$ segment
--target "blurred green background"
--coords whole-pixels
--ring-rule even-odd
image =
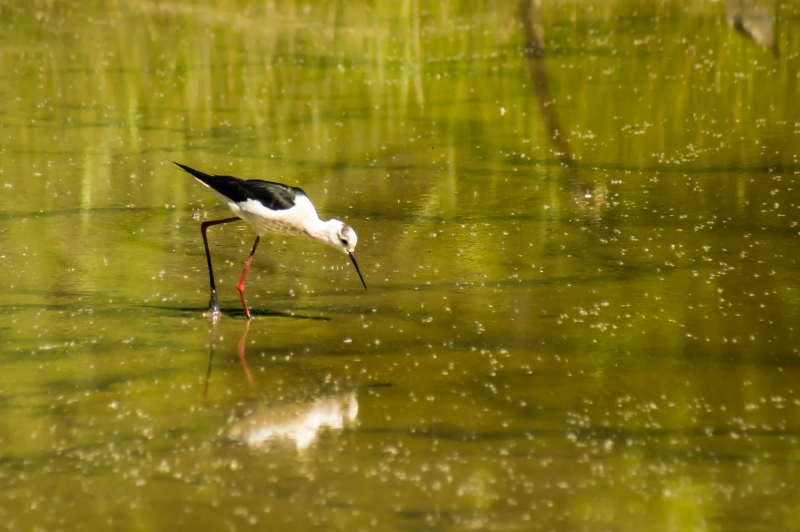
[[[276,527],[295,530],[796,530],[800,525],[799,293],[800,7],[795,1],[363,1],[0,1],[0,530],[254,530]],[[214,327],[203,316],[209,290],[199,221],[229,216],[227,209],[171,161],[209,172],[278,181],[304,188],[323,216],[342,218],[360,234],[357,255],[370,290],[364,292],[346,256],[299,238],[265,237],[248,278],[248,300],[257,318],[246,327],[234,288],[255,236],[245,224],[211,228],[209,235],[224,318]]]

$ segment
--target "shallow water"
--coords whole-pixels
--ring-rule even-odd
[[[0,287],[0,530],[186,529],[399,530],[793,530],[800,526],[800,283],[797,278],[800,156],[800,10],[795,2],[763,2],[769,16],[720,2],[545,2],[541,9],[503,2],[253,3],[220,0],[192,5],[166,2],[92,3],[6,1],[0,5]],[[281,181],[304,189],[323,215],[341,217],[359,231],[358,259],[370,290],[365,292],[346,256],[318,244],[290,237],[265,237],[248,276],[247,295],[256,319],[244,321],[235,286],[255,236],[245,224],[213,227],[209,234],[224,316],[216,326],[203,317],[209,287],[199,221],[230,216],[206,189],[172,165],[173,160],[210,172]]]

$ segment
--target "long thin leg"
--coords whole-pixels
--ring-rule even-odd
[[[210,293],[209,306],[207,312],[211,317],[215,319],[219,316],[221,312],[219,307],[210,254],[207,237],[207,229],[212,226],[241,220],[241,218],[235,217],[230,218],[204,222],[201,225],[201,231],[204,243],[210,279]]]
[[[245,311],[248,322],[251,318],[251,315],[244,297],[244,282],[248,271],[251,264],[258,245],[260,241],[260,236],[257,236],[253,247],[237,286],[237,287],[242,305]]]

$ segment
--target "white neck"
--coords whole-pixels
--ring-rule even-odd
[[[338,247],[338,239],[336,235],[337,231],[337,227],[329,223],[333,220],[322,220],[318,218],[311,222],[307,223],[305,227],[308,237],[334,247]]]

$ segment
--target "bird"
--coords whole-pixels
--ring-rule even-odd
[[[211,257],[208,245],[207,232],[208,228],[215,225],[241,221],[246,221],[255,231],[257,236],[237,286],[238,293],[248,321],[252,319],[244,294],[244,281],[262,236],[268,233],[299,236],[318,241],[333,247],[349,256],[365,289],[367,285],[357,263],[354,253],[358,238],[354,229],[338,219],[321,220],[315,207],[302,189],[275,182],[255,179],[244,180],[233,176],[207,174],[179,163],[173,162],[180,168],[194,177],[213,192],[215,196],[226,204],[236,216],[229,218],[203,222],[201,229],[207,260],[210,282],[210,296],[207,314],[215,320],[221,315],[214,278]]]

